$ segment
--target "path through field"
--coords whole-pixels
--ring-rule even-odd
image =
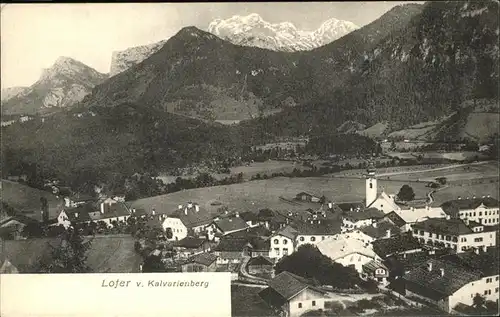
[[[490,161],[480,161],[482,162],[477,162],[462,164],[453,165],[436,168],[420,170],[410,171],[406,171],[387,173],[377,174],[377,176],[389,176],[407,174],[412,174],[428,172],[437,171],[441,170],[452,169],[465,166],[476,165],[480,165],[490,163]]]

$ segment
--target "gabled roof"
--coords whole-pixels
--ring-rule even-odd
[[[403,277],[406,282],[406,289],[422,296],[436,300],[444,298],[451,295],[464,286],[469,283],[479,280],[481,276],[479,272],[469,270],[464,267],[451,262],[440,259],[430,259],[420,266],[412,270]],[[432,270],[429,272],[427,264],[432,263]],[[443,269],[444,274],[441,276],[441,269]]]
[[[252,212],[244,212],[240,214],[240,217],[245,221],[250,221],[254,222],[258,221],[258,218],[256,214]]]
[[[171,218],[176,218],[180,219],[187,228],[191,228],[210,224],[210,223],[214,217],[210,213],[205,210],[196,211],[195,207],[192,208],[186,208],[179,210],[174,211],[171,215],[167,216]]]
[[[214,251],[225,252],[241,252],[247,246],[251,246],[251,244],[247,239],[243,238],[234,238],[228,239],[224,237],[219,241],[219,243],[214,249]]]
[[[448,255],[453,250],[449,249],[436,249],[432,254],[427,250],[418,251],[404,254],[393,254],[387,257],[383,262],[392,270],[396,269],[400,269],[405,272],[415,268],[419,266],[425,262],[433,258],[438,258],[444,255]]]
[[[340,237],[337,239],[329,239],[323,240],[317,244],[317,248],[321,253],[335,261],[336,260],[355,253],[364,255],[371,258],[375,259],[377,256],[373,250],[369,246],[369,245],[359,240],[352,237]]]
[[[273,234],[272,237],[279,235],[286,237],[292,240],[295,240],[299,233],[298,232],[296,229],[289,225],[287,225],[287,226]]]
[[[400,210],[395,212],[395,213],[407,223],[410,224],[420,222],[432,218],[445,218],[446,214],[441,207],[425,207],[421,208],[417,208]]]
[[[394,224],[384,221],[379,221],[381,222],[376,223],[376,227],[372,226],[367,226],[360,229],[360,231],[371,237],[375,239],[385,238],[387,234],[387,230],[390,230],[390,235],[399,234],[401,231],[398,226],[394,225]]]
[[[473,230],[465,224],[463,220],[459,219],[450,219],[436,218],[432,218],[415,224],[412,228],[423,230],[429,232],[447,235],[451,235],[455,236],[473,233]]]
[[[362,209],[359,211],[346,211],[343,217],[350,220],[357,221],[371,219],[378,219],[384,217],[385,214],[381,211],[375,208],[370,208],[366,209]]]
[[[75,223],[90,221],[92,221],[92,219],[89,214],[89,212],[93,212],[95,210],[91,209],[88,205],[82,205],[84,206],[80,206],[73,208],[65,209],[64,212],[67,216],[70,222]]]
[[[382,191],[375,201],[373,201],[370,205],[366,206],[369,207],[367,208],[374,207],[376,208],[375,203],[376,201],[381,199],[385,201],[385,203],[389,205],[392,209],[393,210],[399,210],[400,208],[396,203],[393,198],[392,198],[383,191]]]
[[[130,215],[130,212],[128,208],[125,204],[120,202],[115,202],[117,203],[109,204],[105,204],[104,207],[104,213],[100,213],[100,219],[104,219],[117,217],[128,216]]]
[[[399,214],[394,211],[392,211],[383,217],[393,222],[396,226],[401,227],[405,225],[406,223],[406,222]]]
[[[346,211],[355,210],[359,208],[362,209],[366,207],[361,203],[359,202],[343,202],[345,203],[340,203],[336,205],[343,211]]]
[[[230,218],[225,218],[217,220],[216,219],[213,223],[224,233],[233,231],[242,230],[248,227],[248,226],[244,220],[239,217],[228,217]]]
[[[213,262],[215,262],[218,257],[215,254],[211,253],[202,253],[195,255],[189,259],[188,260],[186,263],[196,263],[201,264],[206,266],[210,266]]]
[[[10,216],[5,218],[0,221],[0,227],[5,225],[6,224],[11,221],[15,221],[21,223],[25,225],[35,223],[39,223],[39,221],[30,217],[20,214],[16,214],[18,215]]]
[[[373,273],[378,269],[384,269],[387,273],[388,271],[388,269],[384,264],[377,260],[371,260],[371,261],[363,265],[363,271],[369,273]]]
[[[270,258],[260,255],[259,256],[251,258],[248,263],[249,267],[251,265],[274,265],[274,262]]]
[[[488,208],[497,208],[500,206],[500,202],[494,198],[488,197],[482,198],[460,199],[448,201],[442,204],[441,206],[444,211],[451,216],[456,216],[460,210],[472,210],[478,208],[481,204]]]
[[[376,254],[383,258],[392,254],[405,252],[414,250],[418,250],[422,248],[420,244],[415,238],[410,235],[404,234],[393,237],[385,239],[380,239],[372,242],[373,249]]]
[[[297,235],[334,235],[341,232],[341,223],[338,221],[333,221],[326,219],[320,219],[321,222],[313,221],[313,223],[308,222],[304,222],[296,221],[290,225],[297,230]]]
[[[277,293],[286,300],[289,300],[294,297],[302,291],[308,288],[312,288],[314,290],[324,294],[324,292],[318,289],[313,285],[312,281],[289,272],[285,271],[280,273],[268,282],[269,287],[273,289]]]
[[[175,247],[179,247],[183,248],[194,249],[201,247],[206,240],[202,238],[192,237],[193,236],[188,236],[178,241],[175,241],[174,244]]]
[[[448,261],[458,264],[475,271],[481,272],[481,276],[486,276],[499,275],[500,267],[499,251],[498,247],[491,247],[485,252],[481,252],[478,254],[472,251],[465,252],[456,254],[451,254],[442,258]]]

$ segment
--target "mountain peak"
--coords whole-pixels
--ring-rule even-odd
[[[256,12],[245,16],[236,15],[227,19],[217,19],[211,22],[208,27],[209,32],[229,41],[236,45],[253,46],[276,51],[299,51],[310,50],[331,42],[358,28],[352,22],[335,19],[331,19],[322,24],[320,28],[313,32],[302,30],[298,30],[293,23],[286,21],[278,23],[271,23],[264,20]]]

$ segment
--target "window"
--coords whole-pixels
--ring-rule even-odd
[[[316,306],[316,303],[313,299],[312,304],[312,306]]]
[[[424,236],[422,235],[424,235],[424,231],[422,230],[420,230],[420,235]]]
[[[369,184],[371,190],[373,187],[372,183]]]
[[[279,244],[279,240],[277,239],[275,239],[274,242],[275,244]]]
[[[483,240],[483,238],[481,237],[477,238],[476,239],[475,237],[474,242],[482,242]]]
[[[484,295],[491,295],[491,290],[485,290],[484,293]]]
[[[487,278],[486,281],[486,283],[491,283],[492,282],[492,278]]]
[[[314,242],[316,239],[314,236],[310,238],[310,241]]]
[[[353,261],[354,257],[355,256],[351,256],[350,261],[351,263]]]
[[[279,257],[280,253],[280,249],[279,248],[275,248],[275,252],[277,256],[278,255]]]
[[[498,275],[495,279],[497,282],[499,279]]]
[[[298,303],[298,308],[302,308],[302,303]]]
[[[288,249],[284,248],[283,249],[283,255],[286,256],[288,255]]]
[[[479,212],[479,216],[482,216],[482,212]]]
[[[361,255],[358,259],[358,262],[362,261],[361,260]]]
[[[382,207],[380,208],[383,208],[383,204],[379,205]]]
[[[495,289],[495,293],[498,293],[499,292],[499,288],[497,286]]]
[[[304,241],[304,237],[300,237],[299,239],[300,241]]]
[[[322,240],[325,240],[325,236],[322,236]]]
[[[418,230],[413,230],[413,233],[416,235],[418,235]]]
[[[466,242],[467,241],[465,237],[462,237],[461,240],[461,242]]]
[[[287,244],[287,239],[284,239],[283,242],[283,244]]]

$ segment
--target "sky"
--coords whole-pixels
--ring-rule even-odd
[[[323,21],[332,18],[350,21],[361,27],[373,21],[393,7],[407,2],[381,2],[295,2],[205,3],[177,3],[61,4],[14,4],[2,5],[0,21],[1,25],[1,87],[30,86],[39,78],[43,69],[51,66],[59,56],[71,57],[103,73],[109,72],[112,52],[140,45],[148,44],[169,38],[186,26],[194,26],[206,30],[210,22],[217,18],[226,19],[236,15],[246,15],[257,12],[265,20],[272,23],[291,22],[300,30],[313,30],[319,27]]]

